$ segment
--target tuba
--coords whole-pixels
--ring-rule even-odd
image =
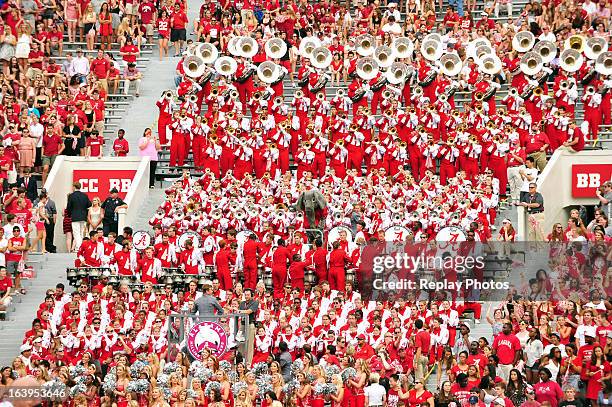
[[[523,53],[529,52],[533,47],[535,43],[535,38],[534,34],[529,31],[523,31],[516,33],[512,40],[512,46],[515,51]]]
[[[314,37],[306,37],[301,40],[299,50],[300,55],[306,58],[310,58],[314,49],[321,46],[321,42],[318,38]]]
[[[374,55],[374,60],[378,63],[379,67],[384,68],[388,68],[393,64],[394,60],[394,56],[393,49],[387,46],[380,46],[375,49]]]
[[[595,67],[596,71],[602,75],[607,76],[612,75],[612,52],[608,51],[601,53],[598,57],[596,61]]]
[[[386,75],[388,82],[395,85],[405,82],[408,77],[409,69],[405,63],[401,62],[394,62],[389,68],[386,73]]]
[[[492,76],[498,74],[502,69],[502,63],[500,59],[495,55],[490,55],[485,57],[484,57],[479,65],[480,70],[484,73]]]
[[[356,66],[356,72],[359,77],[364,80],[370,80],[374,78],[378,74],[379,68],[377,63],[374,58],[368,57],[363,57],[358,60]]]
[[[540,72],[543,68],[543,62],[541,56],[534,52],[528,52],[520,59],[520,68],[522,72],[526,75],[530,76],[535,75]]]
[[[183,62],[183,68],[186,75],[192,78],[198,78],[203,75],[206,70],[206,65],[204,61],[201,57],[193,55],[186,58]]]
[[[483,46],[487,46],[491,47],[491,43],[490,42],[487,38],[481,37],[471,41],[467,44],[466,51],[466,55],[468,58],[472,58],[475,62],[477,60],[476,51],[479,47]]]
[[[587,58],[593,60],[597,60],[600,54],[608,50],[608,46],[607,41],[601,37],[592,37],[587,40],[584,49],[584,53]]]
[[[266,62],[261,63],[257,69],[257,75],[260,80],[265,83],[270,84],[276,81],[279,75],[280,70],[278,65],[273,62],[269,61],[264,61]]]
[[[581,67],[583,63],[583,57],[579,51],[572,49],[566,49],[561,52],[560,58],[560,67],[567,72],[572,73],[578,71]]]
[[[287,52],[287,46],[285,42],[280,38],[271,38],[266,42],[264,47],[266,55],[271,59],[279,59],[283,57]]]
[[[573,35],[564,41],[564,48],[567,49],[572,49],[577,51],[581,53],[583,52],[586,45],[586,39],[584,36],[580,35]]]
[[[433,39],[428,39],[423,41],[421,45],[420,51],[423,57],[424,58],[430,61],[434,61],[439,60],[443,53],[443,48],[442,43]]]
[[[321,69],[325,69],[331,64],[332,60],[332,56],[330,51],[327,47],[321,46],[316,48],[312,51],[310,59],[312,65],[316,68]]]
[[[208,43],[204,43],[196,47],[195,51],[195,55],[201,57],[205,64],[211,64],[215,62],[218,57],[219,53],[216,47],[212,44]]]
[[[394,40],[391,46],[395,56],[399,59],[402,59],[411,57],[414,51],[414,43],[407,37],[399,37]]]
[[[240,51],[238,47],[239,42],[244,38],[240,36],[235,36],[231,38],[230,39],[227,45],[227,51],[232,55],[236,57],[237,56],[241,56]]]
[[[238,44],[238,49],[241,56],[249,59],[253,57],[257,54],[259,46],[256,40],[250,37],[243,37]]]
[[[360,56],[365,57],[372,55],[375,51],[374,44],[375,44],[375,40],[373,36],[368,34],[360,35],[356,40],[355,50]]]
[[[457,54],[451,53],[447,53],[441,57],[440,61],[441,67],[441,73],[447,76],[452,77],[457,75],[461,72],[462,68],[462,62],[460,58]]]
[[[218,58],[215,62],[214,66],[217,73],[223,76],[231,76],[236,72],[237,68],[237,63],[232,57],[225,56]]]
[[[533,51],[537,53],[541,58],[544,64],[550,63],[557,55],[557,46],[553,42],[549,41],[540,41],[534,46]]]

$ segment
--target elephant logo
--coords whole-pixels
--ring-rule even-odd
[[[216,357],[222,356],[225,352],[227,348],[227,334],[221,325],[214,322],[204,321],[192,327],[187,336],[187,346],[189,351],[193,357],[199,360],[201,352],[204,348],[208,348]]]

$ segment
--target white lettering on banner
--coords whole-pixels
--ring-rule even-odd
[[[601,184],[601,174],[597,173],[580,173],[576,174],[577,180],[577,188],[598,188]]]
[[[109,179],[109,185],[110,189],[115,188],[120,192],[128,192],[129,189],[131,185],[132,180],[130,179],[111,179],[113,178]]]
[[[79,183],[81,184],[81,191],[85,193],[90,192],[94,192],[92,193],[98,192],[98,179],[79,179]]]

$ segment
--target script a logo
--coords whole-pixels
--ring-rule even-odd
[[[210,350],[217,358],[224,354],[227,348],[227,335],[222,326],[214,322],[204,321],[192,327],[187,338],[187,347],[193,357],[199,360],[200,358],[201,351],[206,348]]]

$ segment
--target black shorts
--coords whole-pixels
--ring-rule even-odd
[[[170,37],[171,42],[182,41],[186,41],[186,29],[182,28],[184,29],[171,29],[171,39]]]

